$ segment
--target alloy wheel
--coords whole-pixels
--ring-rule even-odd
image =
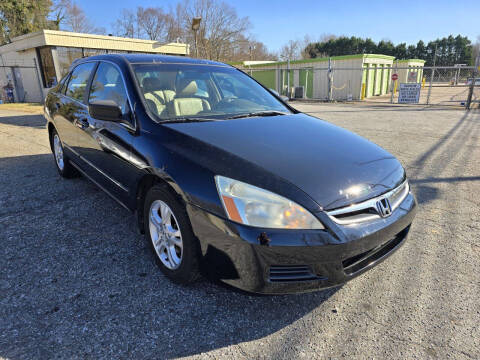
[[[53,141],[54,149],[54,154],[57,165],[60,170],[63,171],[64,167],[64,158],[62,145],[58,135],[59,134],[55,134],[54,137]]]
[[[164,266],[171,270],[177,269],[181,264],[183,252],[183,246],[182,235],[176,218],[169,206],[164,202],[160,200],[156,200],[150,205],[149,220],[149,226],[150,236],[155,250],[159,258]]]

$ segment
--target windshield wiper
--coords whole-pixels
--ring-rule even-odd
[[[248,113],[240,114],[229,117],[228,119],[233,119],[251,117],[269,116],[288,115],[289,113],[273,110],[269,110],[265,111],[260,111]]]
[[[218,121],[219,119],[210,118],[198,117],[176,117],[174,118],[170,118],[164,119],[159,123],[174,123],[183,122],[181,123],[190,122],[201,122]]]

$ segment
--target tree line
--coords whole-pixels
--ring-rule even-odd
[[[128,37],[145,38],[165,42],[181,41],[190,44],[192,55],[195,50],[195,44],[194,33],[191,28],[193,18],[201,17],[200,27],[197,32],[197,43],[199,57],[215,60],[226,60],[230,61],[243,60],[261,60],[274,59],[275,55],[269,52],[265,45],[247,34],[252,27],[248,17],[239,17],[235,8],[221,1],[213,0],[184,0],[168,11],[160,7],[152,7],[144,8],[139,6],[134,9],[123,9],[121,15],[113,25],[115,34],[119,36]]]
[[[199,57],[215,60],[229,61],[250,60],[276,60],[276,55],[268,51],[267,47],[261,42],[252,37],[248,32],[252,27],[248,17],[239,17],[235,8],[219,0],[183,0],[174,7],[167,9],[160,7],[138,7],[130,9],[122,9],[119,17],[112,22],[113,35],[124,37],[138,38],[158,41],[163,43],[174,42],[183,42],[190,45],[191,53],[195,52],[194,34],[191,27],[193,17],[202,17],[200,27],[197,32],[197,43]],[[74,0],[1,0],[0,5],[0,44],[8,43],[14,37],[43,29],[63,30],[77,32],[101,34],[105,34],[106,30],[93,24]]]
[[[252,27],[248,17],[240,17],[234,8],[220,0],[183,0],[168,9],[161,7],[140,7],[121,9],[120,14],[112,23],[113,35],[124,37],[147,39],[164,43],[181,41],[190,45],[191,54],[195,54],[195,40],[191,26],[193,17],[202,17],[197,36],[198,55],[202,58],[225,61],[264,60],[289,60],[367,53],[374,53],[394,56],[398,59],[418,58],[425,60],[428,67],[434,64],[441,66],[448,66],[456,64],[473,64],[476,55],[480,53],[480,36],[475,45],[466,37],[452,35],[426,43],[421,40],[415,45],[400,44],[394,45],[391,41],[383,40],[377,43],[368,38],[350,37],[325,34],[315,43],[307,34],[303,40],[289,40],[280,50],[278,54],[269,51],[265,45],[248,34]],[[0,0],[0,44],[8,43],[14,37],[43,29],[63,30],[83,33],[106,34],[105,28],[95,26],[82,9],[74,0]]]
[[[377,43],[368,38],[364,39],[356,37],[337,37],[332,35],[324,41],[314,42],[308,44],[303,50],[303,57],[310,58],[325,57],[365,53],[391,55],[398,59],[409,59],[413,58],[425,60],[425,66],[431,66],[435,63],[438,66],[451,66],[455,64],[462,64],[473,65],[475,60],[474,55],[474,47],[469,39],[465,36],[458,35],[455,37],[452,35],[426,43],[421,40],[415,45],[409,45],[402,43],[395,45],[390,41],[386,40],[382,40]]]

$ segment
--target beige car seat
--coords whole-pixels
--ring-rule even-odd
[[[170,112],[174,111],[173,112],[175,116],[184,116],[195,115],[203,111],[206,111],[211,109],[208,101],[194,96],[192,95],[196,94],[198,89],[196,81],[192,80],[186,80],[179,84],[177,88],[177,96],[173,99]]]
[[[142,86],[145,98],[150,109],[156,114],[160,116],[168,116],[168,109],[167,105],[172,101],[175,95],[175,91],[169,89],[169,85],[167,81],[162,81],[162,79],[151,77],[145,77],[142,82]]]

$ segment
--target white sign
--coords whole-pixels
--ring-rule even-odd
[[[399,92],[398,103],[418,103],[420,94],[421,84],[419,83],[401,83],[399,88]]]
[[[408,82],[417,82],[417,73],[416,71],[412,71],[408,73]]]

